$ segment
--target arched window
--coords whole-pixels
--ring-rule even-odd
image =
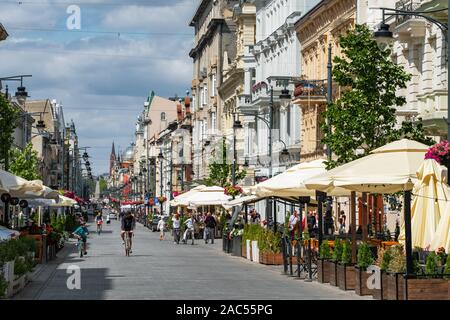
[[[166,114],[167,113],[163,112],[161,114],[161,120],[166,120]]]

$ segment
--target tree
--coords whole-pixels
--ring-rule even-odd
[[[232,182],[232,169],[233,165],[226,162],[226,143],[224,138],[220,147],[221,155],[221,159],[216,159],[208,165],[209,171],[209,175],[205,182],[209,186],[218,186],[223,187],[231,186]],[[236,165],[236,174],[235,172],[236,182],[242,180],[246,175],[246,170],[240,170]]]
[[[11,150],[9,156],[11,160],[10,168],[10,172],[25,179],[30,180],[34,180],[41,179],[39,172],[40,161],[35,150],[32,150],[32,145],[30,142],[23,151],[17,148]]]
[[[99,181],[100,192],[101,194],[105,191],[107,190],[107,182],[102,176]]]
[[[406,98],[397,94],[399,89],[406,88],[407,82],[411,79],[411,75],[405,72],[402,67],[394,63],[391,59],[391,51],[379,49],[368,27],[363,25],[356,25],[355,29],[351,30],[345,35],[340,37],[339,42],[344,57],[334,57],[333,78],[344,91],[341,96],[336,102],[329,104],[324,114],[325,119],[330,118],[332,127],[331,131],[325,120],[321,125],[322,129],[325,134],[322,142],[331,148],[337,159],[326,162],[329,169],[366,155],[372,150],[403,137],[407,137],[428,144],[433,144],[432,140],[425,137],[421,123],[416,124],[404,121],[398,129],[395,106],[403,106],[406,102]],[[362,154],[355,153],[357,149],[363,150]]]
[[[20,109],[13,106],[7,99],[4,95],[0,94],[0,158],[0,164],[2,164],[7,171],[9,166],[8,156],[14,140],[13,134],[16,127],[16,123],[20,116]]]

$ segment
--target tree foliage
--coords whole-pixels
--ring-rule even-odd
[[[220,148],[221,156],[219,159],[215,159],[213,162],[208,165],[209,175],[205,183],[209,186],[215,186],[226,187],[232,184],[232,170],[233,165],[227,163],[226,158],[226,144],[225,139],[223,139]],[[236,179],[236,183],[241,180],[246,176],[246,170],[240,170],[236,165],[236,174],[235,172]]]
[[[11,161],[9,171],[14,174],[28,180],[34,180],[41,179],[39,172],[40,161],[38,157],[36,150],[32,150],[32,145],[30,142],[23,151],[17,148],[11,150],[9,156]]]
[[[14,139],[13,135],[16,124],[20,116],[20,109],[13,106],[7,99],[3,94],[0,94],[0,163],[7,167],[9,151],[11,149]]]
[[[339,99],[327,107],[324,117],[331,119],[331,135],[326,120],[322,124],[322,129],[325,135],[321,142],[330,147],[338,159],[327,162],[327,167],[332,168],[366,155],[372,150],[391,142],[405,137],[431,145],[433,141],[425,136],[421,122],[416,123],[404,122],[399,127],[396,117],[396,108],[406,103],[405,97],[398,95],[398,90],[406,87],[411,75],[405,72],[403,68],[392,61],[390,50],[381,51],[367,26],[358,25],[340,38],[339,42],[343,56],[334,58],[333,78],[343,90]],[[363,150],[358,155],[355,150]]]

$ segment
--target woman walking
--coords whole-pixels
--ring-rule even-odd
[[[165,236],[165,222],[163,217],[161,217],[158,223],[157,228],[160,232],[160,241],[164,240]]]
[[[174,240],[174,244],[179,244],[180,238],[180,218],[178,213],[176,213],[172,218],[173,234]]]

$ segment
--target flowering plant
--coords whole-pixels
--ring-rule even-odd
[[[425,159],[433,159],[439,163],[440,164],[441,164],[450,157],[450,142],[446,140],[441,141],[441,142],[434,145],[429,148],[425,155]]]
[[[224,192],[224,194],[231,196],[236,196],[243,193],[243,189],[239,186],[235,185],[236,186],[231,186],[225,187]]]
[[[160,196],[159,195],[158,200],[160,203],[163,203],[168,199],[164,196]]]

